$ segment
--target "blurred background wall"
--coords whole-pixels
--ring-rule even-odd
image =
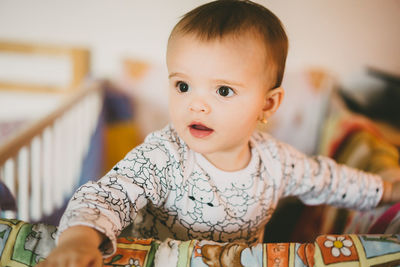
[[[0,38],[5,39],[63,44],[85,45],[91,49],[93,77],[110,77],[120,72],[122,58],[126,57],[139,58],[164,66],[164,58],[167,39],[170,31],[181,15],[193,8],[208,1],[200,0],[148,0],[80,0],[48,0],[25,1],[21,0],[0,0]],[[313,0],[292,1],[288,0],[259,0],[258,2],[268,7],[279,16],[286,27],[290,40],[290,50],[287,67],[289,71],[311,66],[323,66],[337,74],[342,79],[361,71],[367,64],[400,75],[400,1],[396,0],[375,1],[371,0],[329,0],[325,1]]]

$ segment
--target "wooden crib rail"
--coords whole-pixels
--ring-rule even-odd
[[[95,130],[101,112],[103,95],[100,83],[94,83],[89,86],[84,86],[70,95],[59,107],[46,117],[38,121],[0,147],[0,178],[7,186],[16,199],[18,208],[17,212],[6,211],[0,216],[5,218],[16,218],[27,221],[35,221],[51,213],[62,205],[65,199],[72,191],[78,182],[83,160],[87,153],[91,137]]]

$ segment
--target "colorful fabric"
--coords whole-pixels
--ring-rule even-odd
[[[384,212],[386,213],[379,217],[379,218],[371,227],[369,231],[369,233],[375,234],[384,232],[394,220],[400,213],[400,203],[397,203]]]
[[[341,163],[363,170],[371,172],[378,172],[393,168],[399,168],[399,153],[396,148],[377,136],[366,130],[359,130],[348,135],[348,137],[342,141],[335,155],[337,162]],[[368,211],[362,212],[342,209],[336,213],[342,217],[336,217],[332,216],[333,211],[332,207],[326,209],[326,213],[330,213],[331,223],[332,227],[336,227],[335,231],[347,233],[371,233],[370,228],[386,211],[390,206],[381,207]],[[388,230],[386,232],[380,231],[372,232],[377,234],[392,233],[398,233],[400,229],[399,225],[397,231],[390,227],[386,227],[380,228]],[[334,220],[342,220],[342,223],[335,222]],[[342,225],[342,229],[338,229],[338,225]]]
[[[369,209],[376,206],[380,199],[382,191],[381,178],[375,175],[368,174],[337,164],[329,158],[323,157],[309,158],[288,145],[278,141],[267,134],[255,132],[250,140],[252,159],[245,169],[235,172],[225,172],[216,168],[201,155],[189,149],[180,138],[171,124],[148,136],[144,143],[134,149],[104,177],[96,182],[89,182],[76,191],[60,223],[60,232],[73,225],[89,225],[105,234],[110,240],[103,253],[108,256],[116,250],[116,238],[122,230],[133,223],[132,236],[144,238],[155,238],[163,241],[167,238],[180,240],[205,239],[221,242],[241,241],[251,244],[262,242],[264,228],[275,209],[280,198],[287,196],[298,196],[304,203],[312,205],[323,203],[361,209]]]
[[[160,242],[152,239],[141,239],[122,237],[117,239],[117,249],[115,254],[108,257],[103,260],[103,266],[111,266],[115,267],[126,266],[133,267],[150,266],[154,266],[154,262],[155,254],[159,246]]]
[[[400,265],[400,235],[326,235],[318,237],[315,242],[315,253],[314,258],[315,262],[315,266],[329,266],[333,267],[340,266],[391,266],[396,266]]]
[[[358,129],[350,132],[346,132],[346,138],[333,142],[332,146],[337,148],[332,150],[333,154],[327,155],[334,158],[338,163],[342,163],[365,171],[376,173],[386,169],[399,167],[399,153],[397,148],[383,139],[367,130],[363,129]],[[337,127],[343,131],[345,130],[339,126]],[[346,123],[350,125],[350,122]]]
[[[152,239],[140,239],[125,237],[117,238],[117,252],[103,260],[104,266],[115,267],[127,266],[132,267],[148,267],[152,266],[175,267],[234,267],[238,266],[261,267],[285,267],[328,266],[332,267],[341,266],[395,266],[400,265],[400,235],[326,235],[317,237],[314,243],[267,243],[250,246],[244,243],[233,242],[229,243],[220,243],[204,240],[198,240],[180,241],[169,239],[163,242]],[[45,259],[55,244],[54,234],[57,228],[51,225],[31,224],[16,220],[8,220],[0,219],[0,266],[17,267],[35,266],[38,262]]]
[[[6,220],[0,219],[0,266],[14,266],[18,267],[29,266],[35,266],[40,261],[46,258],[49,253],[55,246],[55,237],[56,227],[54,226],[42,224],[31,224],[16,220]]]
[[[105,93],[104,98],[104,117],[105,121],[104,134],[104,151],[103,155],[104,159],[104,163],[103,174],[108,171],[122,158],[128,153],[131,148],[137,146],[143,141],[143,137],[141,135],[141,130],[136,119],[134,111],[135,109],[134,101],[131,96],[109,81],[107,81],[102,84]]]
[[[336,95],[330,104],[330,108],[325,121],[325,126],[322,132],[321,153],[333,158],[338,162],[365,171],[377,173],[390,169],[399,168],[399,150],[385,139],[379,128],[369,119],[363,116],[352,113],[346,108]],[[322,217],[329,217],[330,219],[324,221],[324,229],[320,229],[322,233],[336,232],[345,233],[400,233],[400,213],[397,214],[398,217],[392,217],[390,221],[386,218],[387,225],[377,230],[378,225],[374,226],[375,230],[371,228],[381,217],[386,212],[390,206],[385,206],[376,208],[370,211],[361,212],[342,209],[338,210],[332,207],[325,208]]]

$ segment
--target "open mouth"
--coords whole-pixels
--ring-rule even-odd
[[[214,130],[200,123],[193,123],[189,125],[189,129],[191,134],[195,137],[200,138],[205,137],[213,133]]]

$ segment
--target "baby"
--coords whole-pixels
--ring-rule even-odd
[[[284,96],[284,90],[280,87],[283,76],[288,46],[287,37],[279,19],[263,6],[248,1],[222,0],[205,4],[186,14],[173,29],[168,42],[167,53],[167,64],[169,75],[169,100],[171,123],[164,128],[149,135],[142,144],[135,148],[108,173],[98,181],[85,184],[77,190],[60,222],[57,246],[41,266],[101,266],[102,258],[115,252],[116,238],[124,228],[132,224],[132,234],[138,237],[160,239],[172,238],[181,240],[196,239],[206,239],[223,242],[242,241],[251,244],[262,242],[264,228],[282,197],[297,196],[306,204],[313,205],[322,203],[357,209],[370,209],[382,202],[400,201],[400,186],[381,181],[381,177],[336,164],[333,160],[322,156],[309,158],[288,145],[279,142],[267,134],[255,131],[258,122],[265,123],[277,110]]]

